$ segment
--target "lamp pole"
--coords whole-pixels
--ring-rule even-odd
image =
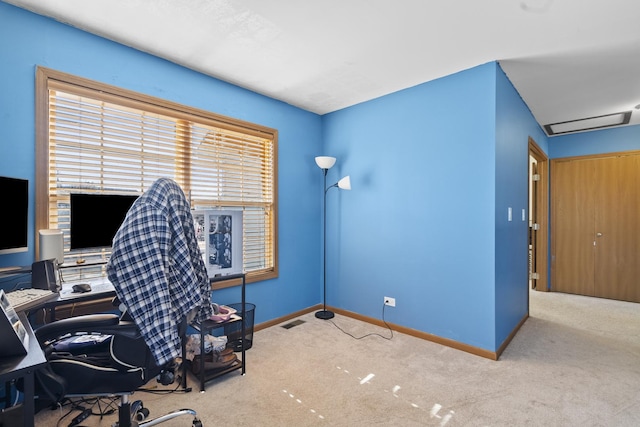
[[[326,186],[326,176],[329,169],[323,168],[324,181],[323,182],[323,190],[324,194],[323,201],[323,310],[315,312],[315,315],[317,318],[325,320],[330,319],[334,317],[334,313],[326,309],[326,197],[328,189]]]
[[[334,313],[326,309],[326,228],[326,201],[327,193],[330,188],[336,187],[340,189],[351,190],[350,179],[349,175],[344,177],[334,185],[327,187],[326,182],[327,171],[335,164],[337,158],[326,156],[319,156],[315,158],[316,164],[323,170],[323,189],[324,193],[323,198],[323,267],[323,310],[318,311],[314,314],[317,318],[326,320],[334,317]]]

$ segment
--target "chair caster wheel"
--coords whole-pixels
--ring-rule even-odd
[[[192,425],[194,427],[203,427],[203,426],[202,422],[198,419],[194,419]]]
[[[143,421],[148,417],[150,413],[148,409],[143,407],[142,406],[135,414],[135,420],[139,422]]]
[[[145,420],[149,415],[149,410],[143,406],[143,402],[140,400],[135,400],[131,405],[132,421],[140,422]]]

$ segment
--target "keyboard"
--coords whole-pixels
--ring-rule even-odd
[[[58,294],[49,290],[29,288],[27,289],[23,289],[11,291],[5,294],[7,299],[16,312],[26,311],[41,306],[50,301],[58,298]]]

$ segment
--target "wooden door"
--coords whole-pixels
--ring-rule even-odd
[[[640,302],[640,155],[627,155],[623,156],[600,159],[594,175],[595,213],[595,296],[620,300]]]
[[[552,277],[551,287],[554,291],[594,296],[594,262],[595,253],[593,245],[593,238],[595,231],[593,200],[593,182],[594,160],[581,160],[577,161],[563,160],[554,160],[551,167],[552,219],[552,255],[551,259]]]
[[[640,203],[640,153],[635,153],[553,161],[552,171],[552,288],[557,291],[629,301],[640,302]]]

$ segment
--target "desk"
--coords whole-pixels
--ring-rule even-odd
[[[28,335],[27,355],[23,356],[10,357],[0,359],[0,384],[5,384],[14,380],[23,379],[24,397],[21,407],[16,407],[16,413],[11,415],[19,416],[18,410],[22,412],[23,424],[27,426],[34,426],[34,413],[35,409],[34,388],[35,371],[46,364],[46,359],[34,334],[26,312],[19,312],[18,316]],[[101,283],[96,283],[95,289],[87,293],[71,293],[72,282],[64,285],[59,297],[40,306],[36,309],[49,309],[51,313],[51,320],[55,320],[55,308],[59,306],[113,297],[116,293],[112,286],[107,280],[107,284]]]
[[[34,397],[34,377],[35,371],[46,364],[46,359],[39,345],[28,320],[25,313],[17,313],[26,330],[28,337],[28,350],[26,356],[21,356],[6,358],[0,360],[0,383],[4,383],[22,378],[24,381],[24,397],[22,405],[23,411],[23,425],[26,427],[34,427],[34,421],[35,404]]]
[[[74,293],[72,290],[73,285],[80,282],[63,283],[59,297],[44,304],[41,308],[49,310],[49,321],[56,321],[56,308],[60,306],[67,305],[77,304],[85,302],[97,301],[105,299],[111,299],[116,296],[115,290],[112,284],[105,278],[99,278],[97,279],[83,280],[82,283],[89,283],[92,288],[92,292],[80,293]],[[77,313],[80,314],[87,314],[85,313]]]

